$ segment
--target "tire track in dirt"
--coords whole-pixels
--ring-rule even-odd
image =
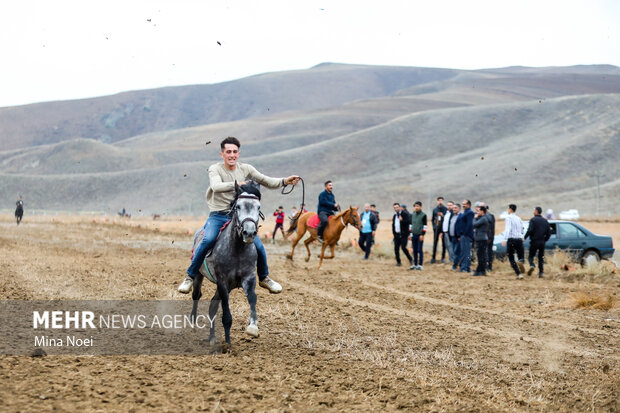
[[[533,336],[526,336],[521,332],[501,330],[487,325],[483,327],[479,325],[447,316],[439,316],[413,309],[406,310],[390,306],[357,299],[350,296],[340,296],[325,290],[314,287],[310,284],[302,284],[287,278],[286,283],[309,292],[318,297],[323,298],[327,298],[338,303],[355,305],[362,308],[370,308],[376,311],[385,312],[419,321],[421,320],[434,323],[446,327],[464,329],[481,333],[491,334],[500,337],[506,337],[512,340],[522,340],[534,343],[543,349],[548,345],[545,341]],[[620,361],[620,356],[611,354],[602,355],[596,352],[585,349],[576,349],[565,343],[557,342],[553,345],[560,351],[578,356],[585,356],[590,358],[599,357],[605,357]]]
[[[422,295],[418,293],[405,292],[389,287],[363,280],[359,280],[360,283],[369,287],[385,291],[398,295],[435,305],[448,307],[460,310],[465,310],[475,312],[479,312],[494,316],[511,318],[515,321],[523,322],[524,320],[530,322],[550,325],[563,328],[567,330],[575,330],[574,325],[553,320],[546,320],[538,318],[534,318],[522,315],[517,315],[506,312],[500,312],[493,310],[465,305],[438,299]],[[620,336],[612,333],[614,332],[604,332],[590,328],[584,327],[580,327],[580,331],[599,336],[608,337],[612,335],[616,337]]]

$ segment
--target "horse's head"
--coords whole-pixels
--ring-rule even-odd
[[[261,215],[260,210],[260,186],[253,181],[240,186],[235,182],[235,189],[236,195],[232,205],[234,217],[233,222],[238,236],[242,238],[244,243],[248,244],[253,243],[258,231],[258,221]]]
[[[354,207],[350,206],[348,210],[347,219],[346,223],[351,224],[356,228],[359,229],[361,228],[361,219],[358,211],[360,207]]]

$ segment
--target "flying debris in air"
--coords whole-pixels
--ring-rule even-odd
[[[218,42],[217,40],[217,43],[220,47],[222,45],[219,40]]]
[[[208,141],[204,144],[207,145],[211,143],[211,141]]]
[[[152,19],[148,18],[150,19],[147,19],[147,22],[151,22]]]

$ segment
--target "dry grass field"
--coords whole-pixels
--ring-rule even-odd
[[[368,262],[348,240],[356,236],[354,229],[347,229],[335,260],[327,261],[319,272],[315,256],[306,264],[299,249],[293,262],[284,258],[291,245],[287,242],[266,243],[272,277],[285,286],[281,295],[270,295],[258,287],[259,338],[251,339],[244,335],[248,304],[240,290],[233,293],[232,353],[206,356],[0,356],[0,407],[4,411],[303,411],[620,411],[620,274],[607,263],[593,268],[562,270],[562,256],[550,259],[547,278],[517,281],[506,264],[500,263],[489,277],[472,277],[450,271],[448,265],[425,265],[423,272],[394,267],[387,216],[381,224],[376,247]],[[141,219],[123,220],[111,217],[30,216],[18,227],[7,214],[0,216],[0,299],[177,299],[191,301],[175,291],[189,262],[191,234],[204,220],[168,217],[164,220]],[[618,249],[619,223],[584,223],[594,232],[612,234]],[[272,221],[266,222],[264,232],[272,228]],[[214,286],[207,285],[207,296]]]

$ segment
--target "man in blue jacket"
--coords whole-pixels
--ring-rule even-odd
[[[471,209],[471,202],[468,200],[464,200],[462,204],[463,208],[463,212],[457,221],[456,234],[459,240],[460,248],[460,272],[470,272],[471,254],[472,243],[474,238],[473,227],[474,213]]]
[[[323,233],[327,225],[329,217],[334,214],[334,211],[337,211],[339,207],[335,200],[335,196],[332,192],[333,186],[332,181],[328,180],[324,184],[325,189],[319,194],[318,201],[317,211],[320,221],[318,229],[317,228],[319,242],[323,243]]]

